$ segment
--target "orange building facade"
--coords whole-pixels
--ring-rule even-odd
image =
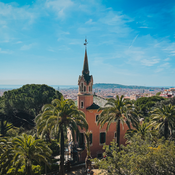
[[[93,95],[93,76],[89,74],[89,68],[88,64],[87,49],[85,45],[85,52],[83,69],[82,74],[83,75],[79,76],[78,83],[79,89],[78,93],[77,100],[78,109],[84,112],[89,126],[89,129],[87,129],[91,132],[90,141],[91,145],[90,146],[91,154],[92,158],[97,157],[99,158],[102,157],[103,150],[102,148],[104,143],[108,145],[109,145],[112,140],[115,139],[116,141],[116,123],[112,124],[111,125],[108,131],[106,133],[106,126],[105,124],[103,128],[99,128],[101,127],[97,125],[97,120],[99,116],[102,111],[98,111],[99,108],[104,106],[107,101],[103,98],[95,95]],[[84,149],[81,153],[79,157],[80,162],[85,160],[86,154],[85,144],[84,131],[81,131],[79,142],[79,147],[81,147]],[[121,133],[120,142],[121,144],[125,144],[126,140],[125,141],[124,136],[128,128],[127,125],[122,126],[121,124]],[[86,41],[85,44],[86,46]]]

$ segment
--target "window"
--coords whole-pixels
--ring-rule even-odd
[[[84,92],[86,92],[86,86],[84,86]]]
[[[102,144],[106,142],[106,134],[107,133],[103,132],[101,133],[100,134],[100,144]]]
[[[117,133],[115,131],[114,133],[114,137],[116,138],[117,137]]]
[[[90,135],[90,146],[92,143],[92,132]]]
[[[83,83],[81,83],[81,88],[80,88],[82,92],[83,90]]]
[[[83,108],[84,108],[84,104],[82,100],[80,107]]]
[[[100,115],[96,115],[95,123],[96,121],[97,123],[99,116]]]
[[[89,85],[89,87],[89,93],[91,90]]]
[[[84,134],[82,133],[80,133],[79,138],[79,147],[84,149],[85,145],[84,140]]]
[[[84,134],[82,133],[80,133],[79,142],[80,145],[84,144]]]
[[[100,154],[97,154],[97,158],[100,159],[103,157],[102,153],[98,153]]]

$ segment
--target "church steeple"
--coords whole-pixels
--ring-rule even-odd
[[[82,75],[80,75],[78,81],[79,89],[77,98],[78,108],[82,110],[87,110],[85,109],[93,104],[93,89],[92,91],[93,83],[93,76],[91,75],[89,75],[88,57],[87,54],[87,39],[85,39],[85,44],[84,42],[85,48],[84,62],[83,66]]]
[[[87,44],[87,39],[85,39],[85,44],[84,42],[85,47],[85,51],[84,62],[82,74],[86,76],[87,75],[89,75],[89,70],[88,63],[87,50],[87,46],[88,42]]]
[[[85,75],[85,74],[89,75],[89,70],[88,63],[87,52],[87,48],[85,48],[85,51],[84,62],[82,74]]]
[[[84,62],[83,66],[82,75],[83,76],[85,81],[88,86],[91,80],[92,75],[91,77],[89,74],[89,68],[88,63],[87,50],[87,46],[88,42],[87,44],[87,39],[85,39],[85,44],[84,42],[85,47],[85,51]]]

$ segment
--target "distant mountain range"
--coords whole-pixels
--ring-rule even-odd
[[[135,86],[131,85],[127,86],[128,85],[115,84],[101,83],[97,83],[93,85],[93,89],[106,89],[121,88],[137,89],[159,89],[163,88],[167,89],[171,87],[168,86],[160,87],[161,86],[157,87],[153,87],[139,86]],[[59,88],[59,90],[62,89],[78,89],[78,85],[48,85],[58,90]],[[24,85],[0,85],[0,89],[8,89],[6,90],[16,89],[21,87]]]
[[[127,86],[128,85],[114,84],[100,83],[95,84],[93,85],[93,89],[99,88],[100,89],[106,89],[121,88],[136,89],[159,89],[162,87],[153,87],[139,86],[135,86],[131,85]]]

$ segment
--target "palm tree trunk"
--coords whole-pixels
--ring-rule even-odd
[[[117,122],[117,145],[120,149],[120,118]]]
[[[164,136],[167,141],[168,135],[168,122],[166,118],[165,121],[164,126],[165,124],[164,131]]]
[[[31,161],[29,160],[27,161],[26,159],[26,175],[33,175],[32,166]]]
[[[51,142],[50,131],[47,131],[47,137],[50,144]]]
[[[61,128],[61,149],[60,162],[61,160],[60,165],[60,170],[59,174],[61,175],[65,175],[64,168],[64,137],[63,128]]]
[[[87,155],[85,159],[85,166],[87,170],[88,168],[91,169],[91,160],[88,160],[91,158],[90,145],[90,134],[87,133],[86,136],[86,140],[87,142],[86,147],[87,151]]]

